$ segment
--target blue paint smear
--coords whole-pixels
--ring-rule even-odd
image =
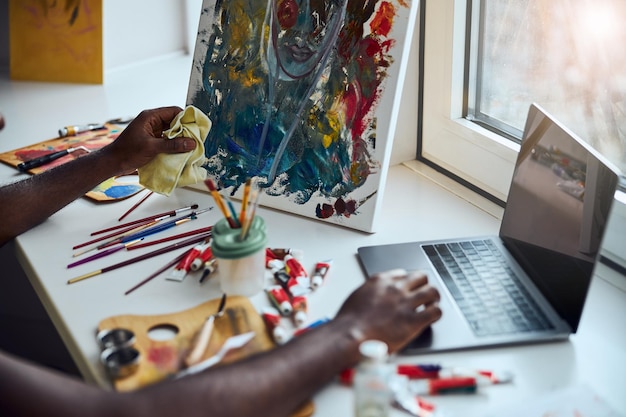
[[[139,185],[115,185],[105,190],[101,190],[106,196],[110,198],[117,199],[128,197],[140,191],[143,187]]]

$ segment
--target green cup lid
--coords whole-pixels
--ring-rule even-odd
[[[212,233],[212,242],[211,246],[213,254],[216,258],[229,259],[237,259],[249,256],[263,249],[267,246],[267,238],[265,222],[261,217],[255,216],[245,239],[241,240],[241,228],[231,228],[226,219],[221,219],[213,226]]]

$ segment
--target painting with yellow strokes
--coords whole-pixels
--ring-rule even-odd
[[[10,75],[12,79],[34,81],[84,83],[99,84],[103,82],[102,0],[9,0],[10,62]]]
[[[407,62],[409,45],[417,16],[418,0],[204,0],[186,103],[202,109],[214,123],[205,140],[207,162],[204,167],[224,191],[238,197],[247,179],[252,177],[264,192],[260,199],[262,205],[368,232],[374,232],[397,121],[399,104]]]

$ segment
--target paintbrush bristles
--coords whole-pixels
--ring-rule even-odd
[[[221,195],[218,191],[212,179],[207,178],[204,182],[208,189],[211,193],[221,211],[231,228],[240,228],[241,232],[239,236],[239,240],[244,240],[247,236],[251,224],[254,218],[260,193],[257,187],[252,191],[252,179],[247,179],[244,186],[241,210],[238,217],[230,199],[227,199],[230,208],[227,208]]]

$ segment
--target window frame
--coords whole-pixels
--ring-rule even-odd
[[[472,0],[421,0],[420,8],[419,101],[417,159],[461,183],[499,205],[504,207],[519,146],[513,141],[466,119],[468,92],[467,88],[469,75],[465,61],[469,54],[468,41],[473,29],[470,19],[479,7],[472,8]]]

